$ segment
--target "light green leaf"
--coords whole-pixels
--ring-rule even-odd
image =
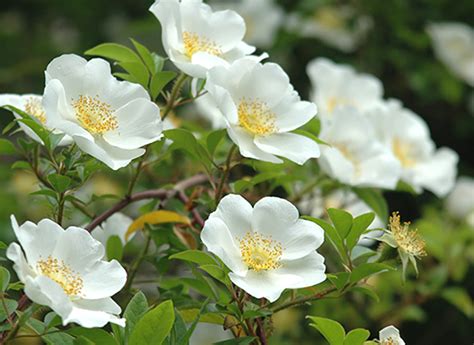
[[[119,236],[115,235],[112,236],[111,236],[107,239],[106,248],[107,260],[112,260],[114,259],[119,261],[122,259],[123,253],[123,247],[122,242]]]
[[[378,273],[385,271],[391,270],[395,269],[391,266],[385,264],[379,263],[365,263],[355,268],[354,269],[351,274],[350,281],[351,283],[355,283],[372,275]]]
[[[158,72],[154,74],[151,80],[150,86],[150,90],[152,98],[152,99],[156,99],[165,86],[167,85],[176,77],[177,73],[173,71],[161,71],[163,72]]]
[[[208,254],[202,251],[196,250],[187,250],[182,252],[181,252],[170,256],[169,259],[175,259],[192,262],[196,263],[200,265],[215,265],[216,261]]]
[[[148,312],[139,320],[131,334],[129,340],[129,345],[161,345],[171,331],[175,320],[174,307],[172,301],[168,300]]]
[[[368,188],[354,188],[353,190],[361,200],[365,202],[379,217],[385,223],[388,219],[388,207],[386,202],[381,192],[374,189]]]
[[[149,74],[145,65],[140,61],[137,62],[133,61],[124,61],[117,64],[120,66],[133,77],[145,88],[147,89],[148,87]]]
[[[8,140],[6,139],[0,138],[0,154],[7,155],[12,155],[16,153],[16,149],[14,145]]]
[[[358,242],[360,237],[370,225],[373,221],[375,217],[374,213],[370,212],[359,216],[353,219],[352,225],[349,233],[346,238],[346,245],[350,251]]]
[[[230,285],[230,281],[225,270],[219,266],[214,264],[206,264],[208,265],[203,265],[198,267],[203,270],[213,277],[214,278],[220,281],[226,285]]]
[[[341,324],[333,320],[325,318],[308,316],[308,317],[313,323],[309,325],[315,328],[323,335],[330,345],[343,345],[345,337],[345,331]]]
[[[133,297],[128,304],[124,312],[123,316],[126,320],[125,336],[125,340],[127,340],[129,336],[133,331],[137,323],[141,318],[148,310],[148,302],[146,297],[143,292],[139,291]]]
[[[51,184],[54,189],[59,193],[65,192],[69,187],[71,185],[72,181],[69,177],[63,175],[55,174],[49,174],[47,178],[48,180]]]
[[[351,228],[353,219],[351,214],[341,209],[328,208],[327,212],[334,226],[340,235],[341,238],[346,238]]]
[[[369,338],[370,334],[368,330],[360,328],[352,330],[347,334],[343,344],[346,345],[361,345]]]
[[[148,48],[143,45],[132,38],[130,39],[138,53],[144,62],[150,73],[155,73],[155,65],[153,57],[151,53]]]
[[[7,290],[8,286],[10,283],[10,272],[5,268],[4,267],[0,267],[0,292],[4,292]]]
[[[107,58],[121,62],[139,62],[140,60],[139,56],[131,49],[123,45],[118,44],[114,43],[104,43],[88,50],[84,53],[85,55],[98,56],[102,57]]]

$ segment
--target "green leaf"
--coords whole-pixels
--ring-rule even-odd
[[[116,72],[112,74],[114,75],[114,76],[126,81],[128,81],[134,83],[139,83],[139,81],[133,76],[127,73],[117,72]]]
[[[73,340],[73,344],[76,345],[96,345],[96,343],[87,338],[83,336],[79,336],[79,337]]]
[[[53,190],[47,189],[44,189],[30,193],[31,196],[44,196],[49,197],[56,198],[56,194]]]
[[[145,88],[147,89],[148,87],[149,74],[147,70],[145,65],[140,61],[137,62],[133,61],[124,61],[117,64],[120,66],[133,77]]]
[[[63,175],[55,174],[49,174],[47,178],[49,182],[50,182],[52,186],[58,193],[62,193],[66,191],[69,187],[71,185],[72,181],[69,177]]]
[[[474,316],[474,307],[473,302],[471,298],[468,293],[464,289],[457,287],[450,287],[445,289],[441,292],[441,296],[456,307],[461,311],[468,317]]]
[[[175,259],[192,262],[201,265],[215,265],[216,261],[208,254],[202,251],[196,250],[188,250],[170,256],[169,259]]]
[[[356,286],[351,289],[351,291],[359,292],[362,293],[366,295],[372,299],[377,303],[380,302],[380,299],[377,293],[374,291],[372,289],[361,286]]]
[[[226,285],[230,285],[230,281],[225,270],[219,266],[214,264],[209,264],[207,265],[203,265],[198,267],[203,270],[213,277],[214,278],[220,281]]]
[[[374,274],[389,270],[393,270],[395,269],[391,266],[385,264],[379,263],[365,263],[355,268],[354,269],[351,274],[350,281],[352,283],[354,283],[366,278]]]
[[[152,99],[156,99],[165,86],[168,84],[176,77],[177,73],[173,71],[161,71],[163,72],[158,72],[154,74],[151,80],[150,87],[150,91],[152,98]]]
[[[123,315],[126,320],[125,337],[126,341],[134,329],[137,323],[141,318],[148,310],[148,302],[146,297],[143,292],[139,291],[133,297],[128,304],[125,310]]]
[[[241,337],[239,338],[226,340],[213,343],[213,345],[248,345],[252,343],[256,338],[254,337]]]
[[[383,196],[381,192],[374,189],[368,188],[353,188],[353,190],[361,200],[365,202],[379,217],[385,223],[388,219],[388,207],[386,201]]]
[[[187,345],[189,344],[189,340],[193,333],[200,319],[200,317],[203,313],[205,309],[206,309],[210,299],[206,299],[208,300],[204,301],[199,311],[198,315],[197,315],[188,329],[177,341],[177,345]]]
[[[309,132],[304,130],[298,129],[299,130],[294,130],[293,133],[297,134],[302,135],[311,139],[317,143],[322,145],[326,145],[330,146],[328,143],[320,139],[316,136],[313,134]]]
[[[29,163],[25,161],[20,161],[22,160],[14,162],[11,166],[11,169],[21,169],[30,170],[31,167]]]
[[[325,233],[329,238],[331,242],[342,259],[347,259],[347,255],[344,246],[343,241],[340,235],[332,225],[320,219],[308,216],[304,216],[301,218],[308,220],[309,220],[317,224],[322,227],[325,232]]]
[[[175,317],[173,304],[171,300],[169,300],[160,304],[160,305],[146,313],[138,322],[135,327],[130,336],[129,345],[150,345],[148,344],[158,345],[162,344],[171,331],[174,323]]]
[[[349,280],[350,273],[348,272],[339,272],[334,274],[328,275],[328,278],[333,285],[340,291],[341,290],[345,287]]]
[[[327,211],[330,218],[336,229],[340,235],[341,238],[346,238],[351,228],[353,219],[351,214],[343,210],[339,209],[329,208]]]
[[[51,142],[49,136],[50,135],[49,131],[44,128],[38,121],[24,111],[13,106],[3,106],[3,108],[7,109],[17,114],[22,118],[17,121],[23,122],[27,126],[41,139],[45,146],[51,149]]]
[[[102,329],[96,328],[91,328],[75,327],[68,330],[67,329],[67,333],[76,337],[80,337],[85,339],[93,344],[108,345],[116,345],[115,340],[111,334]]]
[[[138,53],[144,62],[149,71],[152,75],[155,71],[155,65],[153,57],[151,53],[148,48],[143,45],[132,38],[130,39]]]
[[[115,235],[108,237],[108,239],[106,245],[106,250],[107,258],[108,260],[112,260],[114,259],[119,261],[122,259],[123,255],[123,247],[122,242],[119,236]]]
[[[369,338],[370,334],[368,330],[360,328],[352,330],[347,334],[343,344],[346,345],[361,345]]]
[[[3,305],[3,303],[0,303],[0,322],[2,322],[6,320],[7,319],[7,315],[11,315],[16,310],[18,306],[18,302],[14,300],[10,299],[4,299],[4,302],[7,310],[5,310],[5,308]]]
[[[88,50],[84,53],[85,55],[98,56],[102,57],[107,58],[121,62],[136,62],[140,61],[139,56],[131,49],[123,45],[118,44],[114,43],[104,43]]]
[[[324,337],[328,341],[330,345],[343,345],[345,337],[345,331],[341,324],[333,320],[325,318],[308,316],[308,318],[314,323],[310,324],[310,325],[318,330]]]
[[[353,219],[352,226],[349,233],[346,238],[346,245],[350,251],[358,242],[360,237],[370,225],[373,221],[375,217],[374,213],[370,212],[359,216]]]
[[[17,152],[15,147],[10,141],[6,139],[0,138],[0,154],[7,155],[17,154],[15,153]]]
[[[7,290],[8,286],[10,283],[10,273],[7,268],[1,267],[0,268],[0,286],[1,292],[5,292]]]
[[[213,158],[215,151],[217,147],[224,137],[226,133],[226,129],[222,129],[211,132],[207,137],[206,140],[206,144],[208,151]]]

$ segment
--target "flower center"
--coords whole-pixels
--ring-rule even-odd
[[[78,99],[73,102],[72,105],[75,110],[77,119],[83,127],[93,134],[102,134],[108,131],[116,129],[118,126],[117,118],[114,116],[112,107],[108,104],[99,100],[98,96],[93,97],[80,95]]]
[[[314,15],[314,18],[317,23],[326,28],[331,29],[341,29],[345,27],[345,23],[344,19],[339,11],[335,8],[328,6],[320,8]]]
[[[239,125],[252,134],[257,135],[264,135],[274,133],[277,131],[275,114],[269,109],[265,102],[257,100],[251,100],[242,99],[238,106],[238,111]]]
[[[282,265],[279,263],[283,250],[281,243],[261,234],[253,232],[247,232],[243,238],[239,240],[242,259],[249,269],[256,271],[269,270],[278,268]]]
[[[218,56],[222,55],[222,51],[219,45],[205,37],[203,37],[197,34],[192,32],[184,31],[183,34],[183,38],[185,54],[188,58],[192,58],[193,55],[198,52],[205,52],[212,55]]]
[[[416,165],[416,161],[413,156],[411,152],[410,145],[407,143],[402,142],[400,139],[396,138],[393,141],[392,146],[392,150],[394,154],[400,162],[404,168],[410,168]]]
[[[47,123],[46,122],[46,117],[44,109],[39,98],[31,97],[27,99],[27,100],[24,107],[25,108],[25,112],[33,116],[43,124]]]
[[[391,337],[390,337],[386,339],[384,339],[381,343],[381,345],[397,345],[399,344],[397,340],[396,340]]]
[[[66,294],[70,296],[75,296],[79,295],[83,287],[83,281],[79,274],[70,269],[70,267],[61,260],[48,256],[45,260],[39,260],[37,263],[37,270],[43,275],[48,277],[54,281],[61,286]]]
[[[394,212],[390,218],[389,227],[397,244],[402,250],[411,255],[416,256],[426,256],[425,243],[421,237],[416,230],[410,230],[409,225],[411,224],[408,222],[401,224],[400,220],[400,216],[398,212]]]

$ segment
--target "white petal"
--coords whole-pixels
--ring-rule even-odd
[[[108,322],[113,323],[125,328],[125,319],[118,318],[115,314],[119,314],[121,310],[119,306],[110,298],[103,298],[105,299],[91,300],[78,300],[73,302],[73,307],[69,315],[63,319],[63,325],[73,322],[87,328],[99,328],[105,326]]]
[[[60,81],[68,91],[67,95],[78,95],[84,92],[84,84],[77,81],[83,79],[86,72],[86,68],[87,60],[75,54],[64,54],[54,59],[49,63],[45,72],[46,80],[47,85],[51,80],[56,79]]]
[[[237,145],[242,156],[255,159],[273,163],[282,163],[282,160],[278,158],[273,155],[262,150],[254,143],[254,136],[248,133],[244,130],[238,127],[228,127],[227,130],[228,133],[233,142]]]
[[[229,277],[233,283],[245,291],[250,295],[256,298],[265,298],[271,302],[276,301],[280,296],[284,289],[285,288],[275,284],[275,283],[268,271],[261,271],[257,272],[250,269],[245,276],[235,274],[232,272],[229,273]]]
[[[302,101],[301,100],[297,92],[290,87],[287,95],[276,105],[272,108],[272,112],[276,115],[276,126],[279,132],[286,132],[294,130],[302,126],[312,119],[317,114],[317,108],[315,104],[310,102]]]
[[[233,237],[243,237],[251,228],[252,207],[248,201],[239,195],[234,194],[230,194],[222,198],[217,207],[216,211],[210,214],[209,218],[213,218],[216,217],[221,219],[227,226],[230,232]]]
[[[405,345],[405,342],[400,338],[400,334],[398,329],[395,327],[391,325],[386,327],[379,332],[380,341],[386,340],[391,337],[393,341],[394,340],[398,341],[397,345]]]
[[[86,266],[86,269],[80,273],[84,283],[83,288],[80,295],[88,299],[96,299],[108,297],[113,295],[120,291],[123,287],[125,285],[127,274],[125,270],[118,261],[114,260],[110,262],[102,261],[98,261],[91,266]]]
[[[6,255],[8,259],[14,262],[13,267],[17,275],[21,282],[25,282],[27,277],[35,276],[35,272],[31,268],[26,260],[23,252],[22,251],[20,246],[16,243],[11,243],[6,251]]]
[[[121,239],[123,246],[128,242],[125,240],[125,235],[129,227],[133,221],[133,219],[119,212],[114,214],[99,226],[94,229],[91,233],[92,236],[100,242],[106,247],[107,241],[111,236],[117,235]],[[135,236],[135,232],[129,236],[128,240],[130,240]]]
[[[293,260],[301,258],[311,253],[316,249],[319,248],[324,241],[324,232],[322,228],[313,222],[301,219],[298,219],[295,224],[286,230],[283,244],[284,248],[281,260]]]
[[[347,184],[351,184],[355,173],[355,168],[354,163],[345,157],[340,150],[334,147],[323,147],[321,152],[321,156],[319,160],[320,165],[322,170],[327,174],[343,183]]]
[[[313,140],[302,135],[291,133],[278,133],[266,136],[256,136],[254,141],[257,147],[262,150],[269,153],[284,157],[296,163],[301,165],[311,158],[316,158],[320,156],[320,152],[319,145]]]
[[[282,266],[270,272],[275,284],[285,288],[291,288],[293,289],[313,286],[326,280],[326,276],[325,274],[326,268],[324,264],[324,257],[314,251],[309,254],[296,260],[283,260],[281,263]]]

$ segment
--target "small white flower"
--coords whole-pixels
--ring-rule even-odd
[[[216,211],[210,215],[201,234],[201,238],[208,250],[218,256],[227,266],[232,271],[228,274],[232,282],[254,297],[259,298],[265,298],[272,302],[276,301],[285,288],[295,289],[312,286],[320,283],[326,279],[324,258],[315,251],[324,242],[324,232],[319,226],[312,222],[300,219],[297,208],[286,200],[275,197],[266,197],[257,202],[253,208],[245,199],[238,195],[228,195],[220,201]]]
[[[209,93],[206,94],[197,98],[194,102],[197,108],[198,113],[204,118],[210,122],[213,129],[217,129],[226,128],[226,121],[224,116],[220,110],[217,106],[215,101]]]
[[[319,39],[328,45],[345,52],[351,52],[356,50],[359,45],[363,40],[372,26],[372,18],[365,16],[357,16],[356,12],[349,6],[324,6],[318,8],[315,12],[312,17],[302,17],[297,14],[293,14],[289,17],[287,26],[289,30],[295,31],[304,37],[313,37]]]
[[[229,136],[238,147],[243,156],[269,162],[278,163],[283,162],[276,155],[284,157],[297,163],[302,164],[311,158],[319,157],[320,152],[318,144],[308,137],[290,132],[300,127],[309,121],[316,115],[317,109],[315,104],[301,100],[298,94],[290,83],[287,75],[279,65],[272,63],[261,64],[250,58],[244,58],[235,62],[227,68],[223,67],[216,67],[209,72],[205,88],[210,94],[225,117]]]
[[[472,227],[474,227],[474,179],[471,177],[463,176],[459,177],[452,191],[449,195],[446,201],[446,207],[448,212],[454,217],[460,220],[464,220]]]
[[[448,22],[446,23],[434,23],[427,26],[427,31],[431,38],[436,55],[454,74],[468,83],[469,85],[474,86],[474,29],[466,24],[454,22]]]
[[[46,128],[46,115],[42,103],[42,96],[34,94],[25,94],[21,95],[15,94],[0,94],[0,106],[11,105],[31,115],[33,119]],[[43,141],[39,138],[37,134],[21,121],[18,123],[20,127],[29,137],[43,145]],[[58,145],[67,145],[73,142],[69,136],[64,136]],[[22,117],[13,111],[14,118],[21,119]],[[54,129],[53,133],[57,134],[61,134],[62,132]]]
[[[376,187],[394,190],[401,175],[401,164],[394,156],[391,151],[379,142],[374,129],[368,119],[356,109],[352,107],[339,107],[334,113],[331,123],[323,125],[320,137],[331,146],[321,146],[321,156],[319,160],[322,170],[332,177],[343,183],[353,186]]]
[[[21,282],[25,284],[25,293],[33,302],[50,307],[61,317],[64,325],[74,322],[88,328],[97,327],[102,327],[109,322],[125,327],[125,319],[117,318],[122,309],[109,297],[121,290],[126,280],[126,273],[122,266],[116,261],[107,262],[103,260],[104,254],[104,247],[85,230],[77,227],[70,227],[65,230],[59,225],[48,219],[41,220],[37,225],[31,222],[27,222],[20,226],[12,215],[11,220],[13,229],[20,244],[12,243],[7,250],[7,257],[14,262],[14,268]]]
[[[162,126],[159,109],[155,103],[151,102],[148,94],[142,86],[125,81],[118,81],[111,73],[110,64],[102,59],[93,59],[89,61],[73,54],[56,57],[48,66],[46,72],[46,86],[43,99],[43,105],[46,112],[47,125],[51,128],[56,128],[71,136],[74,141],[82,150],[96,158],[115,170],[127,165],[134,159],[144,154],[145,150],[141,147],[161,138]]]
[[[105,248],[110,237],[115,235],[119,237],[121,241],[123,246],[136,234],[132,233],[130,237],[126,240],[125,236],[129,227],[132,223],[133,219],[121,213],[115,213],[109,218],[100,225],[102,226],[97,226],[91,233],[92,237],[101,242]]]
[[[200,0],[158,0],[149,8],[160,22],[162,29],[162,40],[164,48],[169,58],[180,70],[193,77],[204,78],[208,70],[213,67],[225,65],[242,57],[253,53],[256,49],[242,41],[246,30],[244,19],[235,12],[230,10],[213,12],[211,8]]]
[[[430,136],[428,126],[420,117],[411,111],[402,107],[398,101],[389,101],[384,104],[380,104],[366,114],[376,128],[377,137],[386,147],[390,149],[401,164],[402,170],[401,179],[412,186],[419,193],[424,187],[440,197],[445,196],[453,188],[457,172],[458,155],[449,148],[441,148],[437,150]]]
[[[381,345],[405,345],[405,344],[404,340],[400,337],[400,333],[398,329],[396,327],[392,326],[387,326],[379,332],[380,341]]]
[[[273,44],[276,34],[284,19],[284,14],[281,8],[276,4],[274,0],[238,0],[224,3],[216,1],[213,7],[217,9],[230,9],[235,11],[245,19],[246,28],[245,41],[263,48],[271,46]]]
[[[311,94],[311,100],[317,104],[320,118],[324,121],[329,122],[335,110],[342,106],[352,106],[362,112],[381,102],[383,95],[383,86],[379,79],[371,75],[358,73],[351,66],[337,64],[325,58],[317,58],[309,63],[307,67],[307,73],[313,86],[313,90]]]
[[[228,329],[225,331],[223,325],[214,324],[208,323],[198,323],[189,340],[189,345],[207,345],[234,338],[233,337],[232,332]]]

